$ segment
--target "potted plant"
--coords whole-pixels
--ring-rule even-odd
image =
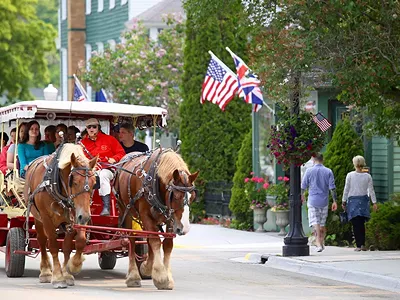
[[[286,235],[285,228],[289,223],[289,209],[288,205],[289,191],[289,178],[285,176],[286,177],[278,177],[279,183],[271,185],[268,189],[268,194],[276,197],[275,206],[271,210],[275,212],[276,220],[276,225],[280,227],[280,231],[277,235]]]
[[[253,211],[254,222],[259,225],[256,232],[263,232],[265,231],[263,227],[264,224],[267,220],[266,212],[268,207],[269,207],[268,203],[266,199],[267,191],[269,185],[266,179],[262,177],[256,177],[253,172],[250,173],[251,177],[244,178],[245,186],[245,194],[251,202],[250,207]]]
[[[321,150],[325,143],[326,138],[326,134],[320,130],[314,121],[312,113],[302,111],[297,115],[290,114],[289,109],[285,108],[277,113],[278,117],[277,124],[271,127],[270,137],[268,141],[268,147],[271,153],[276,159],[278,164],[282,164],[284,170],[288,169],[292,163],[298,166],[300,166]]]

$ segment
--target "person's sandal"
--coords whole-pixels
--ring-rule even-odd
[[[360,252],[361,250],[361,248],[358,248],[358,247],[353,250],[356,252]]]
[[[367,249],[363,244],[361,247],[362,252],[363,251],[367,251]]]

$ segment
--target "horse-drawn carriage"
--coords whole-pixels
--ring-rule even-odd
[[[53,154],[41,157],[31,162],[23,180],[19,175],[17,165],[5,176],[0,174],[0,251],[4,251],[6,272],[9,277],[19,277],[23,275],[26,256],[35,257],[41,254],[39,282],[51,282],[55,288],[63,288],[74,284],[74,275],[80,272],[84,254],[98,253],[100,268],[113,269],[118,257],[129,256],[129,269],[126,281],[127,286],[138,287],[142,278],[151,277],[158,289],[172,289],[174,284],[169,263],[175,233],[184,234],[184,227],[181,221],[184,210],[195,197],[194,182],[198,173],[191,174],[183,160],[174,150],[158,148],[144,153],[135,152],[126,155],[120,162],[105,166],[115,171],[110,216],[100,216],[102,205],[96,189],[98,182],[95,170],[100,167],[97,157],[88,157],[78,135],[75,144],[63,143]],[[85,120],[94,117],[100,121],[101,129],[107,133],[119,122],[129,122],[138,129],[154,128],[153,143],[155,145],[155,128],[166,126],[167,111],[163,108],[106,103],[44,101],[27,101],[0,108],[1,123],[11,126],[13,122],[17,128],[21,119],[38,121],[44,126],[58,121],[83,129]],[[58,259],[58,251],[64,252],[64,263],[62,267]],[[164,260],[161,261],[160,247],[164,249]],[[53,267],[47,254],[48,249],[52,255]],[[145,244],[149,247],[148,255],[144,252]],[[161,233],[162,224],[167,229]],[[76,254],[70,258],[72,250]]]

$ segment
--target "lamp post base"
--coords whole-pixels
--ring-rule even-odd
[[[310,254],[310,250],[308,245],[303,245],[289,244],[291,245],[287,245],[283,246],[282,254],[284,257],[299,256],[309,256]]]

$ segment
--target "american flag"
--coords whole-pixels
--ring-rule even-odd
[[[232,99],[235,95],[238,89],[238,82],[236,76],[232,75],[213,58],[211,58],[207,71],[204,82],[202,86],[202,93],[200,102],[203,104],[206,100],[218,105],[223,111],[227,105]]]
[[[76,81],[74,84],[74,90],[73,101],[77,101],[81,102],[84,101],[88,101],[85,96],[85,94],[82,90],[80,86]]]
[[[313,121],[315,122],[322,132],[324,132],[326,131],[332,126],[330,122],[319,112],[313,117]]]

